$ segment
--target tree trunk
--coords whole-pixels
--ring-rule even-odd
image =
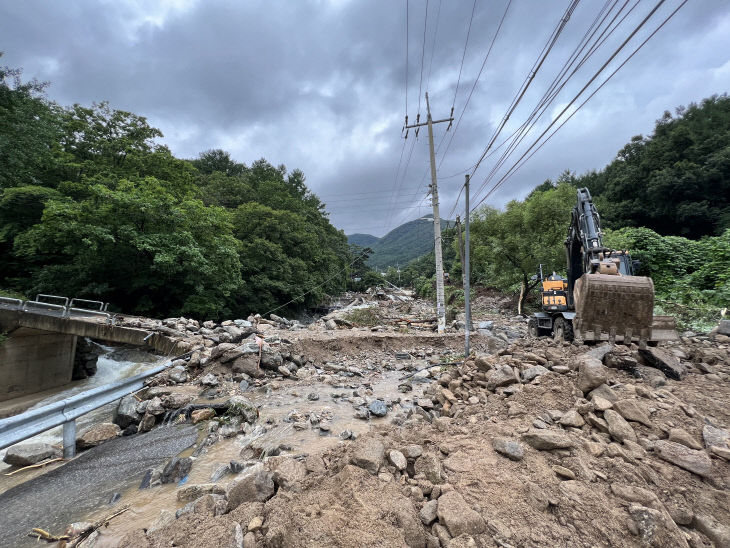
[[[528,281],[526,273],[523,272],[523,279],[521,283],[520,292],[519,296],[518,301],[517,311],[519,315],[521,315],[524,302],[524,300],[526,297],[528,289]]]

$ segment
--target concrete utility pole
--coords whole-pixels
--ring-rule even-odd
[[[464,273],[465,318],[465,360],[470,354],[470,332],[472,328],[471,319],[470,294],[470,205],[469,201],[470,195],[470,191],[469,187],[470,177],[467,173],[465,179],[465,247],[463,267]]]
[[[442,250],[441,239],[441,229],[439,209],[438,193],[434,147],[433,130],[433,124],[445,122],[449,122],[449,128],[453,121],[453,117],[441,120],[433,121],[431,116],[428,92],[426,92],[425,96],[427,108],[427,122],[410,125],[406,125],[405,128],[416,128],[424,125],[428,126],[429,147],[431,174],[431,184],[430,189],[432,197],[435,248],[436,286],[437,299],[436,308],[438,323],[438,333],[444,333],[446,324],[446,317],[444,293],[444,280]]]

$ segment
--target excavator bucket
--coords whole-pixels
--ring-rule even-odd
[[[574,291],[575,315],[573,325],[576,337],[585,341],[621,341],[628,343],[632,341],[644,342],[652,340],[652,330],[654,299],[654,288],[652,280],[648,277],[599,274],[585,274],[576,281]]]

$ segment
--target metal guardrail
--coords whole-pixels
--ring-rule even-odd
[[[64,458],[71,458],[75,456],[76,439],[76,419],[81,416],[93,410],[115,401],[144,387],[144,380],[163,371],[171,365],[174,360],[182,358],[191,353],[187,353],[180,356],[167,360],[164,364],[127,379],[92,389],[51,404],[8,418],[0,420],[0,450],[55,427],[63,424],[63,452]]]
[[[28,312],[51,315],[56,315],[62,318],[69,318],[75,314],[90,316],[100,316],[106,319],[107,323],[111,323],[111,314],[107,313],[108,304],[101,301],[74,298],[70,299],[66,297],[53,295],[41,294],[37,294],[35,300],[30,300],[24,301],[20,299],[0,297],[0,307],[14,309]],[[98,308],[85,308],[73,305],[78,304],[84,304],[93,305]]]

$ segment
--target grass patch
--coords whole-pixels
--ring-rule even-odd
[[[349,312],[345,315],[344,319],[356,326],[366,326],[371,327],[380,324],[380,319],[373,306],[368,308],[356,309]]]
[[[24,300],[28,300],[26,296],[22,294],[12,290],[9,290],[0,288],[0,297],[4,297]]]

